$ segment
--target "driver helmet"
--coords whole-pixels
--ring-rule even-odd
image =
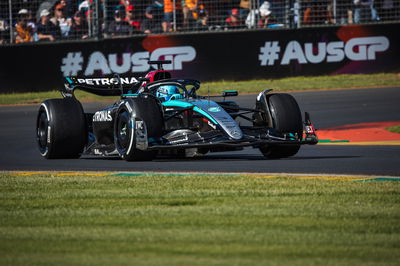
[[[179,88],[174,85],[163,85],[158,88],[156,93],[156,97],[161,99],[163,101],[167,101],[175,99],[182,99],[183,97],[180,93]]]

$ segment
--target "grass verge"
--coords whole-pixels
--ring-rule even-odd
[[[400,134],[400,125],[396,125],[398,126],[394,126],[386,128],[386,130],[390,131],[391,132]]]
[[[278,79],[268,80],[269,79],[261,80],[239,81],[230,81],[208,82],[203,83],[199,93],[205,96],[210,90],[210,94],[216,95],[220,94],[223,90],[237,90],[241,93],[257,93],[268,88],[272,88],[276,91],[281,91],[322,90],[344,88],[358,88],[388,86],[400,86],[400,75],[393,73],[382,73],[380,74],[368,74],[346,75],[325,76],[311,77],[298,77]],[[57,98],[61,97],[59,91],[53,91],[49,92],[27,93],[2,94],[0,98],[0,105],[19,104],[39,103],[46,99],[53,98]],[[108,98],[96,96],[85,92],[80,92],[76,94],[80,100],[87,101],[114,100],[115,98]]]
[[[259,265],[397,265],[400,260],[400,225],[399,220],[400,182],[348,182],[294,179],[290,178],[253,178],[241,176],[193,175],[94,176],[86,175],[22,175],[0,174],[0,265]]]

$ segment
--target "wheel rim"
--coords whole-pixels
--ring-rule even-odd
[[[41,153],[44,154],[47,150],[48,127],[49,122],[46,113],[42,111],[39,116],[37,126],[37,140],[39,147]]]
[[[127,112],[123,111],[119,116],[117,123],[117,130],[116,135],[117,143],[117,147],[121,152],[125,152],[128,147],[129,147],[130,141],[130,133],[131,135],[130,129],[130,125],[129,127],[130,121],[129,116]]]

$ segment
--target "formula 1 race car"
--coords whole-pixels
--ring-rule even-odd
[[[232,151],[248,146],[259,149],[266,158],[282,158],[295,155],[302,144],[316,144],[318,140],[313,126],[307,112],[304,123],[297,101],[291,95],[282,93],[271,93],[271,89],[263,91],[256,97],[254,109],[241,107],[234,101],[226,101],[224,97],[237,96],[237,91],[223,91],[223,101],[210,101],[211,96],[200,96],[196,93],[200,87],[200,81],[189,79],[172,79],[170,74],[161,67],[171,61],[150,61],[149,64],[157,64],[157,70],[149,72],[144,78],[121,78],[117,76],[112,78],[82,79],[69,77],[65,79],[65,87],[60,91],[64,98],[46,100],[40,105],[37,120],[37,140],[41,155],[47,159],[60,158],[77,158],[83,155],[118,156],[128,161],[143,160],[150,160],[158,156],[189,156],[203,155],[209,152]],[[119,100],[109,107],[94,113],[85,113],[81,104],[74,96],[75,89],[82,90],[104,96],[121,96]],[[241,125],[238,120],[249,121],[247,126]]]

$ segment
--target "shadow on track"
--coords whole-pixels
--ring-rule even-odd
[[[186,162],[201,161],[205,162],[218,160],[219,161],[281,161],[283,160],[288,161],[309,160],[332,159],[345,159],[360,158],[363,156],[296,156],[287,158],[275,159],[268,159],[262,156],[258,155],[245,155],[239,154],[241,155],[207,155],[203,157],[183,158],[159,157],[153,160],[153,162]],[[80,159],[87,160],[116,160],[118,161],[123,159],[117,157],[83,157]]]

